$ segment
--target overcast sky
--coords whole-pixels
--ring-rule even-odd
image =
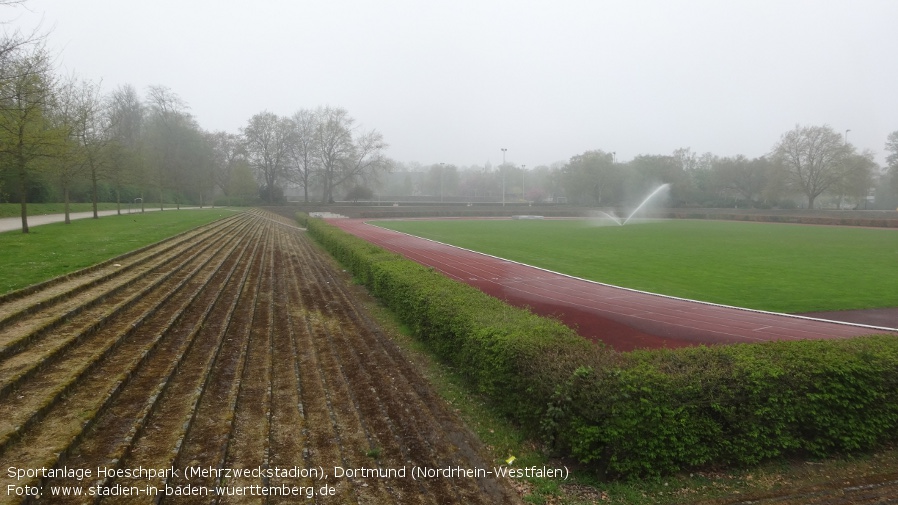
[[[390,145],[388,155],[401,162],[472,164],[501,163],[503,146],[509,162],[530,167],[560,161],[594,148],[616,153],[619,162],[641,154],[668,154],[681,146],[722,156],[767,154],[783,133],[799,125],[830,125],[860,149],[872,149],[881,163],[887,134],[898,129],[898,0],[723,1],[491,0],[412,1],[408,0],[243,0],[28,0],[26,8],[3,8],[0,15],[26,31],[40,23],[49,33],[48,47],[58,58],[60,73],[101,81],[107,91],[127,82],[144,94],[148,85],[166,85],[185,100],[203,129],[238,132],[252,115],[267,110],[283,115],[322,105],[345,107],[363,128],[380,130]]]

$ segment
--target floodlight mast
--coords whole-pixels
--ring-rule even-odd
[[[445,162],[441,162],[439,163],[440,167],[440,202],[443,203],[443,175]]]
[[[502,177],[502,205],[504,208],[505,204],[505,155],[508,148],[500,148],[503,153],[503,162],[500,168]]]

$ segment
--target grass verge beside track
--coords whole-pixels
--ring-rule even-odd
[[[128,214],[73,221],[69,224],[57,223],[33,227],[27,235],[18,231],[0,233],[0,295],[86,267],[221,218],[233,215],[233,211],[222,209],[191,209],[181,211],[151,212],[143,214]]]
[[[898,306],[898,268],[898,234],[897,230],[753,223],[679,220],[644,223],[625,226],[595,226],[599,221],[575,220],[423,220],[419,221],[378,221],[380,226],[590,280],[657,293],[742,307],[788,313],[858,309]]]

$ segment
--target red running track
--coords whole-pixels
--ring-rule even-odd
[[[540,315],[555,317],[575,329],[585,338],[603,342],[621,351],[643,348],[671,348],[704,344],[720,344],[786,340],[846,338],[877,333],[898,333],[894,330],[728,307],[636,291],[584,280],[381,228],[359,219],[331,219],[330,223],[382,247],[440,271],[449,277],[474,286],[513,305],[525,307]]]

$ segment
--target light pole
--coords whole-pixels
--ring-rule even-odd
[[[440,164],[440,201],[442,204],[443,200],[443,181],[444,165],[445,165],[442,161]]]
[[[526,201],[524,188],[525,190],[525,169],[526,165],[522,164],[522,201]]]
[[[846,129],[844,137],[844,142],[846,146],[848,143],[848,134],[851,130],[850,129]]]
[[[505,207],[505,178],[504,171],[505,161],[505,157],[507,149],[505,148],[500,148],[503,153],[503,161],[502,165],[500,169],[502,173],[502,206]]]

